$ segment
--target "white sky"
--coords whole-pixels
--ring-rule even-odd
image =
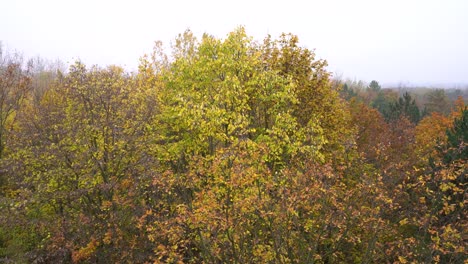
[[[468,84],[468,0],[366,0],[266,1],[244,0],[231,1],[211,0],[194,1],[182,0],[166,1],[132,0],[125,1],[93,0],[70,1],[66,0],[0,0],[0,40],[7,49],[21,51],[26,57],[37,56],[53,60],[58,58],[68,63],[78,58],[88,64],[98,64],[102,66],[114,63],[135,71],[140,56],[151,51],[155,40],[161,40],[168,46],[177,34],[189,28],[199,37],[203,32],[222,37],[240,25],[245,25],[248,34],[260,41],[269,33],[276,37],[282,32],[290,32],[298,35],[302,45],[315,50],[318,57],[329,61],[329,70],[346,78],[369,81],[375,79],[382,83],[439,84]]]

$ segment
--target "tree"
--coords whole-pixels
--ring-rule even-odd
[[[450,112],[450,103],[445,93],[445,90],[441,89],[434,89],[426,94],[426,98],[427,102],[425,105],[426,108],[428,113],[437,112],[446,115]]]
[[[64,64],[59,60],[53,61],[49,61],[44,59],[40,57],[36,57],[30,60],[31,70],[31,87],[32,99],[34,103],[38,103],[47,90],[53,86],[55,81],[61,77],[66,71]]]
[[[348,128],[347,123],[350,119],[349,115],[345,110],[343,102],[339,97],[339,91],[332,89],[332,83],[330,79],[330,73],[326,70],[327,62],[323,60],[317,60],[313,51],[299,46],[299,42],[298,37],[290,34],[282,34],[278,40],[272,40],[270,36],[266,38],[262,47],[262,58],[264,62],[264,67],[279,72],[279,74],[293,81],[293,90],[297,97],[298,103],[292,106],[294,116],[302,126],[312,122],[319,122],[323,132],[324,139],[326,143],[323,148],[328,155],[337,150],[342,151],[344,142],[349,141],[351,132],[347,130]],[[330,156],[338,157],[335,154]]]
[[[0,48],[0,160],[4,157],[7,144],[8,135],[15,120],[15,115],[18,110],[30,91],[31,86],[31,81],[29,73],[30,69],[30,65],[24,68],[22,56],[15,54],[3,53],[1,45]]]
[[[398,102],[398,94],[395,92],[391,90],[385,89],[387,90],[383,90],[379,91],[376,97],[371,103],[370,105],[374,108],[378,110],[381,114],[387,117],[391,114],[392,108],[392,104],[394,104],[397,100]]]
[[[468,159],[468,150],[467,146],[468,138],[468,109],[466,106],[461,112],[460,116],[454,120],[452,128],[447,129],[446,133],[447,139],[447,143],[444,150],[444,162],[448,164],[456,160],[464,160]]]
[[[320,258],[321,253],[331,260],[340,258],[331,255],[342,250],[339,243],[328,243],[339,234],[346,233],[342,217],[332,224],[334,229],[323,238],[322,230],[328,228],[329,223],[315,212],[313,208],[329,213],[340,203],[329,202],[326,196],[331,194],[339,196],[344,187],[328,170],[312,172],[311,164],[324,162],[322,147],[326,141],[324,132],[331,133],[327,137],[334,141],[330,147],[339,145],[342,139],[330,129],[345,121],[341,119],[346,116],[335,91],[331,90],[326,73],[316,75],[308,68],[313,65],[319,73],[324,65],[320,62],[314,65],[310,51],[298,47],[296,39],[283,36],[277,42],[268,38],[260,47],[249,38],[242,28],[230,33],[224,41],[205,34],[199,42],[187,31],[176,43],[173,62],[164,74],[165,85],[161,91],[160,138],[160,164],[167,164],[164,178],[157,181],[157,186],[166,190],[168,204],[163,206],[165,215],[158,213],[160,207],[155,207],[147,217],[153,220],[150,236],[157,244],[159,260],[170,262],[190,260],[196,262],[263,262],[268,261],[305,262]],[[338,111],[327,112],[318,106],[327,106]],[[341,131],[347,131],[348,127],[336,128]],[[321,173],[329,175],[321,181]],[[333,185],[329,193],[325,190]],[[315,243],[307,248],[308,243]]]
[[[3,207],[4,199],[8,202],[8,198],[16,191],[14,185],[10,180],[9,170],[4,170],[5,158],[10,154],[16,153],[10,147],[12,130],[14,129],[18,122],[17,114],[23,104],[26,100],[31,88],[30,72],[30,65],[24,67],[22,57],[17,54],[12,54],[3,51],[3,48],[0,42],[0,168],[0,203],[0,210],[6,212]],[[28,238],[14,235],[13,236],[9,233],[2,216],[0,216],[0,257],[4,248],[12,248],[25,246],[28,243],[21,243],[21,239]],[[18,238],[12,247],[8,245],[9,238]],[[10,251],[15,252],[15,250]]]
[[[367,89],[374,92],[378,92],[377,93],[381,91],[381,87],[377,81],[373,80],[372,80]]]
[[[431,159],[431,169],[419,178],[426,181],[419,181],[417,188],[413,188],[420,193],[424,202],[428,208],[421,216],[421,228],[424,232],[427,251],[426,260],[444,263],[461,263],[466,257],[466,246],[463,235],[468,225],[465,206],[466,206],[467,183],[466,178],[467,171],[466,162],[468,155],[466,140],[468,140],[467,127],[468,129],[468,110],[465,108],[460,110],[459,116],[455,118],[450,128],[446,129],[446,140],[442,140],[439,146],[435,146],[438,154]]]
[[[447,128],[451,126],[451,120],[443,115],[436,112],[435,112],[423,118],[418,124],[415,129],[415,148],[417,156],[423,161],[425,167],[428,163],[430,157],[434,157],[436,154],[435,150],[437,145],[445,138],[445,132]]]
[[[229,34],[225,40],[206,35],[199,41],[188,31],[178,37],[173,48],[173,62],[167,67],[152,67],[144,60],[139,77],[142,82],[150,81],[159,92],[158,96],[159,108],[153,123],[149,125],[152,135],[150,141],[155,143],[153,154],[159,167],[149,166],[153,172],[161,172],[161,176],[155,176],[149,184],[144,215],[141,226],[148,240],[153,242],[157,260],[165,262],[189,261],[198,262],[260,261],[272,257],[261,253],[273,250],[268,244],[273,241],[273,231],[262,234],[267,226],[250,222],[256,219],[263,221],[265,216],[248,215],[257,208],[267,213],[280,213],[269,198],[276,192],[273,188],[282,185],[282,170],[296,159],[307,160],[322,160],[321,147],[324,143],[320,122],[299,123],[292,113],[292,106],[298,103],[292,81],[273,70],[265,68],[257,45],[241,28]],[[92,243],[83,248],[82,252],[93,252],[87,259],[97,253],[96,244]],[[258,236],[261,242],[249,241],[252,236]],[[97,232],[96,242],[104,241]],[[269,195],[266,187],[273,190]],[[249,209],[249,203],[256,206]],[[276,223],[280,217],[273,217]],[[274,237],[281,237],[279,231]],[[220,252],[220,246],[226,249]],[[264,194],[257,195],[257,190]],[[157,71],[163,73],[158,77]]]
[[[32,246],[24,249],[32,259],[42,258],[52,262],[67,258],[74,261],[111,261],[138,260],[148,248],[146,236],[138,237],[137,221],[146,209],[137,204],[144,202],[148,192],[147,187],[154,172],[149,170],[149,164],[153,163],[148,127],[152,123],[154,106],[144,90],[138,86],[132,77],[124,73],[122,69],[114,66],[104,69],[95,67],[88,69],[78,61],[70,69],[69,74],[45,92],[38,104],[32,104],[20,113],[21,118],[15,133],[14,154],[9,157],[6,169],[10,172],[10,180],[18,186],[7,207],[12,217],[23,215],[30,221],[34,218]],[[25,202],[25,207],[10,206]]]
[[[415,100],[411,96],[407,91],[403,96],[398,99],[398,101],[390,105],[390,111],[386,116],[389,121],[398,119],[400,116],[404,116],[408,118],[411,122],[415,124],[419,122],[420,118],[420,112]]]
[[[348,101],[352,99],[353,98],[357,97],[358,93],[357,95],[356,91],[346,83],[344,83],[340,91],[340,96],[344,99]]]
[[[367,162],[379,167],[385,158],[386,149],[388,148],[388,132],[390,128],[380,113],[375,109],[371,108],[365,104],[356,100],[352,100],[350,103],[350,108],[352,119],[351,123],[356,127],[356,133],[355,138],[357,151]]]

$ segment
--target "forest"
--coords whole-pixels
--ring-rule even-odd
[[[377,80],[367,83],[336,78],[327,69],[327,62],[317,58],[315,52],[301,45],[297,36],[290,34],[255,41],[241,26],[222,38],[206,34],[198,38],[189,30],[179,34],[169,48],[156,41],[152,51],[141,57],[137,72],[129,72],[118,66],[90,66],[78,61],[66,69],[54,64],[46,65],[0,49],[0,262],[7,263],[467,263],[467,190],[468,126],[467,89],[383,89]]]

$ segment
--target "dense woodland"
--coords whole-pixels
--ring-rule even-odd
[[[367,83],[335,79],[326,68],[326,61],[316,59],[315,52],[301,46],[296,36],[287,34],[257,42],[240,27],[222,39],[205,34],[199,40],[189,31],[179,34],[168,53],[158,41],[151,53],[142,57],[137,73],[129,73],[117,66],[99,67],[76,62],[68,70],[36,60],[25,63],[20,56],[2,51],[0,59],[0,262],[13,263],[463,263],[467,261],[467,206],[468,109],[465,105],[467,91],[435,89],[417,90],[382,89],[377,81]]]

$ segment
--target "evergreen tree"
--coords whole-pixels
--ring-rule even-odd
[[[348,101],[352,98],[357,97],[358,94],[356,93],[352,87],[348,87],[350,86],[346,83],[342,86],[340,93],[341,98],[342,98]]]
[[[377,81],[376,80],[372,80],[368,87],[368,90],[375,91],[373,92],[377,92],[381,91],[381,87]]]
[[[404,97],[400,97],[398,101],[390,105],[390,112],[386,113],[384,113],[385,118],[386,116],[387,121],[397,120],[400,116],[404,115],[409,118],[410,121],[414,123],[418,123],[421,117],[420,112],[415,100],[411,96],[407,91],[403,96]]]

